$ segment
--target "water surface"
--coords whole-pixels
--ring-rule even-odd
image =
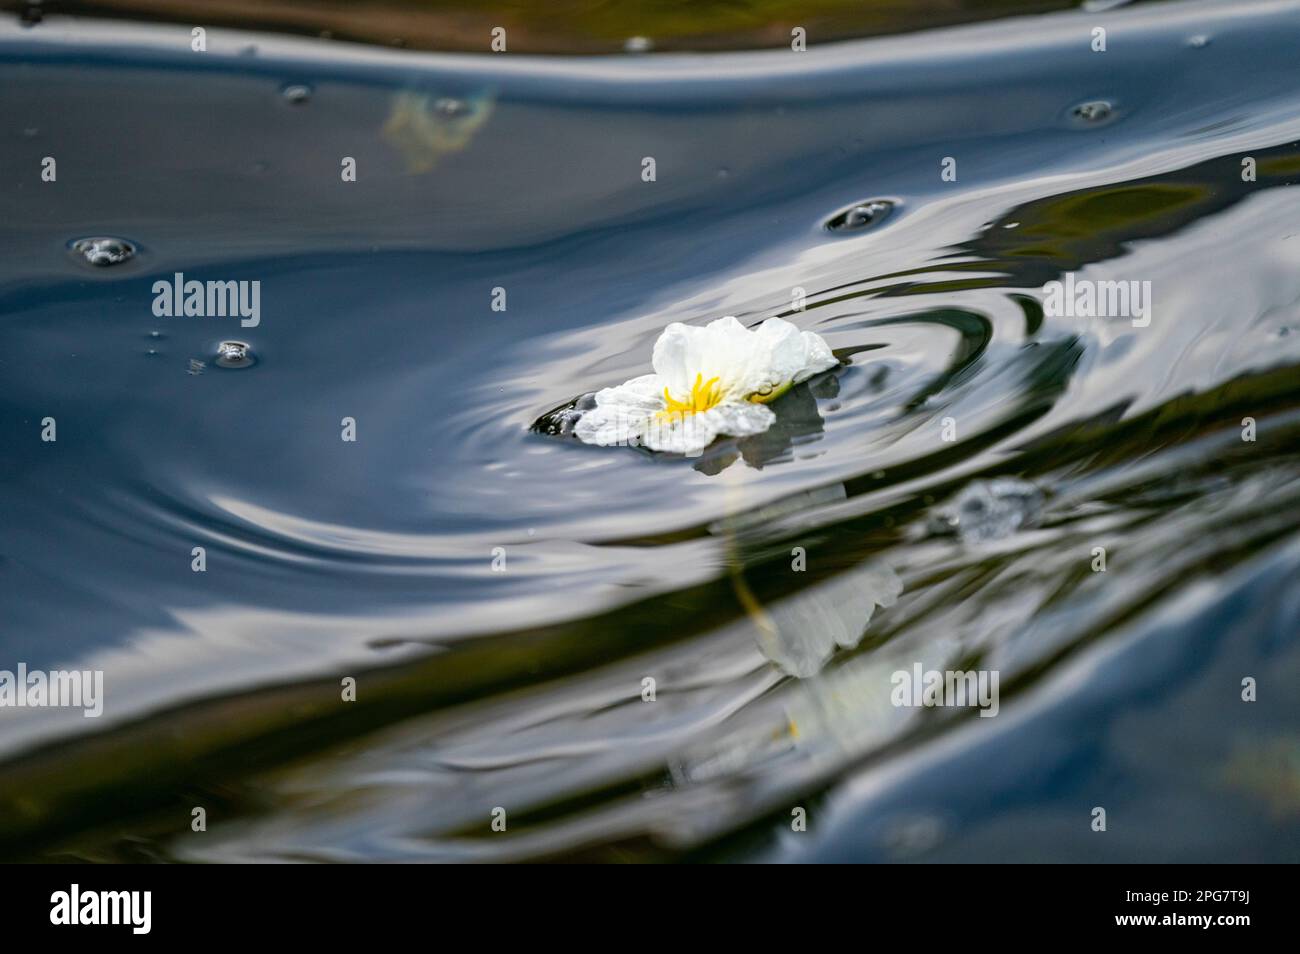
[[[424,54],[215,30],[200,56],[179,27],[62,20],[0,28],[0,165],[9,170],[1,273],[0,668],[104,670],[106,711],[6,710],[0,720],[0,845],[10,857],[187,860],[853,859],[858,860],[1294,860],[1300,841],[1297,757],[1300,373],[1300,91],[1294,79],[1300,4],[1155,3],[1100,14],[1077,11],[785,51],[583,59]],[[825,336],[845,366],[781,399],[775,429],[692,460],[580,445],[529,428],[577,395],[642,374],[663,325],[727,315],[751,324],[776,314]],[[1041,512],[996,540],[935,534],[933,515],[974,482],[1013,476],[1042,488]],[[892,707],[889,674],[914,665],[1001,672],[999,715]],[[261,320],[154,316],[152,284],[179,272],[188,278],[261,282]],[[1082,280],[1151,282],[1152,322],[1046,315],[1042,287],[1069,273]],[[90,236],[131,242],[130,259],[95,267],[70,246]],[[889,214],[859,230],[826,225],[869,199],[892,202]],[[255,360],[222,368],[217,348],[235,338]],[[209,831],[189,831],[194,805],[208,809]],[[1090,49],[1096,23],[1109,27],[1108,52]],[[807,809],[809,831],[790,832],[791,808]],[[57,157],[57,182],[39,180],[42,157]],[[1111,818],[1104,836],[1088,827],[1096,805]],[[1240,701],[1244,677],[1259,680],[1258,702]],[[507,808],[508,832],[489,830],[493,808]],[[357,679],[356,702],[340,702],[342,678]],[[57,442],[40,441],[43,418],[58,420]],[[341,181],[342,157],[356,159],[357,182]],[[207,572],[191,571],[192,548],[206,548]]]

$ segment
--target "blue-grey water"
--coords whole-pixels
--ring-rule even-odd
[[[103,671],[104,709],[0,708],[0,854],[54,860],[760,860],[1289,861],[1300,845],[1300,88],[1300,3],[1180,2],[1056,13],[789,50],[585,58],[423,53],[214,29],[196,54],[187,27],[85,20],[0,25],[0,444],[0,669]],[[774,430],[687,460],[538,433],[534,423],[583,394],[642,374],[663,326],[733,314],[749,325],[776,314],[825,336],[844,366],[779,400]],[[998,713],[892,705],[891,673],[914,667],[998,672]],[[155,316],[153,283],[185,279],[260,282],[260,318]],[[1150,321],[1050,314],[1042,288],[1065,279],[1150,282]],[[130,242],[130,258],[96,266],[73,244],[89,237]],[[870,199],[889,203],[861,229],[826,225]],[[221,341],[249,346],[223,367]]]

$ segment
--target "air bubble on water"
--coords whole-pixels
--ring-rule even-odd
[[[439,97],[432,105],[432,111],[434,115],[445,119],[453,119],[470,114],[473,108],[470,103],[465,100],[452,97]]]
[[[1194,35],[1187,40],[1187,45],[1194,48],[1203,48],[1209,45],[1210,41],[1209,37],[1205,35]]]
[[[83,238],[73,241],[70,246],[73,252],[81,256],[87,263],[99,267],[105,267],[128,261],[136,254],[136,246],[125,239],[103,236]]]
[[[827,220],[826,227],[833,231],[856,231],[871,227],[877,226],[890,216],[897,204],[892,200],[886,199],[873,199],[858,203]]]
[[[1020,226],[1020,222],[1011,222],[1001,226],[1005,229],[1014,229]]]
[[[939,535],[957,535],[963,542],[974,543],[1002,539],[1036,522],[1043,504],[1044,494],[1035,484],[1016,478],[1003,477],[986,481],[975,480],[962,489],[954,499],[935,510],[928,523],[930,532]]]
[[[869,204],[854,207],[846,216],[843,225],[848,228],[855,228],[869,224],[889,208],[885,203],[874,202]]]
[[[624,43],[624,52],[632,54],[638,54],[650,52],[653,48],[653,42],[650,38],[643,36],[633,36],[626,39]]]
[[[1078,104],[1071,109],[1070,114],[1075,121],[1089,125],[1095,125],[1108,121],[1113,115],[1114,111],[1113,106],[1110,102],[1103,100],[1096,100]]]
[[[302,105],[308,102],[312,95],[312,89],[309,85],[300,83],[285,85],[281,92],[282,98],[287,102],[293,105]]]
[[[217,347],[214,363],[220,367],[227,368],[245,368],[255,363],[251,348],[247,343],[234,340],[227,340],[221,342]]]

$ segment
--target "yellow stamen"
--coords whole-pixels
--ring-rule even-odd
[[[714,377],[705,382],[702,374],[698,374],[688,396],[682,400],[675,399],[670,393],[667,387],[664,388],[665,409],[657,414],[662,420],[688,416],[706,411],[720,403],[722,399],[722,392],[718,385],[719,377]]]

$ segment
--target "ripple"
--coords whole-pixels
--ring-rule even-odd
[[[1209,685],[1216,698],[1178,699],[1170,740],[1247,727],[1222,689],[1284,657],[1296,560],[1271,562],[1296,536],[1300,281],[1296,267],[1294,23],[1266,11],[1234,22],[1221,70],[1187,70],[1187,37],[1215,32],[1229,15],[1194,6],[1114,14],[1138,25],[1104,63],[1089,54],[1077,12],[1025,21],[1013,44],[995,28],[826,46],[818,55],[615,57],[577,64],[483,57],[415,76],[406,54],[382,52],[360,70],[343,44],[315,44],[295,62],[340,96],[311,118],[323,143],[371,137],[374,169],[362,203],[330,173],[285,184],[302,132],[258,96],[281,42],[209,72],[116,54],[108,83],[95,57],[12,79],[60,121],[39,131],[50,152],[66,151],[72,118],[101,115],[90,187],[15,191],[20,240],[3,259],[10,416],[20,428],[3,472],[11,503],[0,531],[8,658],[104,667],[115,704],[100,725],[30,714],[3,722],[0,835],[100,858],[147,848],[162,856],[474,859],[710,856],[770,843],[789,853],[789,806],[828,796],[802,844],[907,858],[967,850],[974,831],[1022,831],[955,760],[976,752],[1031,814],[1070,788],[1141,769],[1170,745],[1115,752],[1158,699]],[[770,433],[720,444],[698,462],[603,451],[566,441],[563,410],[640,373],[663,326],[725,314],[752,325],[776,314],[825,337],[843,366],[783,396]],[[251,341],[222,341],[234,323],[152,317],[142,259],[96,276],[62,257],[68,235],[129,226],[168,254],[157,270],[266,280],[267,319]],[[973,745],[970,719],[892,705],[890,673],[913,664],[1004,672],[1001,719]],[[1068,271],[1093,280],[1152,279],[1158,302],[1151,328],[1044,313],[1040,288]],[[170,803],[216,787],[241,794],[203,836],[121,805]],[[230,138],[176,104],[228,102],[248,135]],[[182,124],[168,151],[132,150],[132,136],[162,114]],[[195,214],[193,185],[176,168],[239,179]],[[961,180],[940,183],[932,159],[952,139],[964,155]],[[654,187],[635,178],[647,142],[665,145]],[[510,806],[511,837],[486,834],[483,804]],[[833,827],[862,791],[878,795],[861,824]],[[1050,769],[1052,792],[1022,786],[1029,762]],[[58,443],[36,443],[32,422],[58,415]],[[1224,574],[1259,559],[1218,610]],[[67,806],[56,827],[14,805]],[[1073,117],[1063,107],[1087,97],[1110,111]],[[1099,703],[1126,731],[1096,733]],[[249,374],[226,373],[225,357],[258,360]],[[339,681],[356,677],[359,701],[342,705]],[[488,310],[495,286],[509,289],[509,311]],[[1110,575],[1089,568],[1096,547],[1110,553]],[[1241,180],[1242,156],[1258,159],[1258,181]],[[1122,679],[1096,674],[1121,653]]]

